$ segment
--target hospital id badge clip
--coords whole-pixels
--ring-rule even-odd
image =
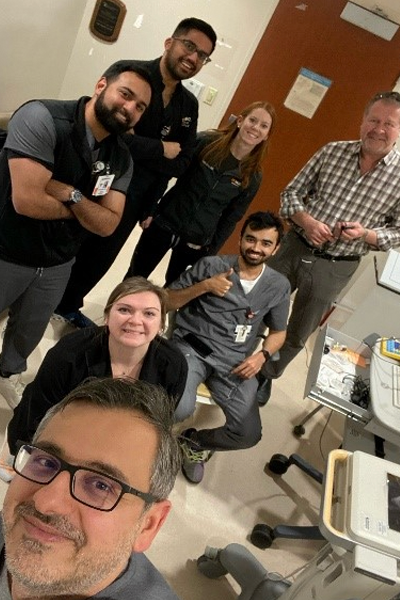
[[[98,177],[94,188],[92,194],[94,196],[104,196],[110,191],[111,185],[115,177],[115,174],[105,174],[107,175],[102,175]]]

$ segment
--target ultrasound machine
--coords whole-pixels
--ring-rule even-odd
[[[242,588],[238,600],[374,600],[400,600],[400,343],[396,339],[375,337],[368,349],[370,358],[369,372],[370,402],[365,410],[360,411],[353,408],[342,410],[344,403],[338,402],[339,412],[346,414],[343,449],[334,450],[329,455],[324,476],[319,528],[327,543],[305,567],[293,583],[275,573],[271,573],[241,544],[230,544],[224,548],[207,548],[197,561],[198,569],[210,579],[230,574]],[[324,395],[329,399],[321,404],[335,409],[336,400],[316,386],[318,401]],[[376,456],[377,438],[381,442]]]
[[[350,452],[341,449],[332,451],[329,455],[325,476],[320,518],[321,531],[328,542],[306,566],[293,583],[275,573],[269,573],[243,545],[231,544],[222,549],[206,548],[205,553],[197,559],[198,568],[207,578],[218,578],[229,573],[242,588],[237,600],[376,600],[394,600],[400,598],[400,465],[360,451]]]

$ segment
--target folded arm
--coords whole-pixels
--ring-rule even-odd
[[[72,207],[65,206],[64,202],[69,199],[70,193],[75,187],[52,179],[52,172],[42,164],[34,160],[20,157],[22,158],[9,158],[9,165],[12,188],[12,202],[17,213],[31,218],[43,220],[70,219],[77,219],[84,228],[96,234],[103,236],[110,235],[116,228],[121,218],[125,200],[125,196],[120,192],[112,190],[96,203],[84,197],[80,203]]]

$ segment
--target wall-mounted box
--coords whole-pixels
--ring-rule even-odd
[[[341,18],[378,36],[389,41],[393,38],[399,27],[398,24],[384,17],[353,2],[348,2],[343,10],[341,14]]]
[[[203,83],[193,78],[185,80],[183,80],[182,83],[187,89],[193,93],[198,100],[199,100],[205,86]]]

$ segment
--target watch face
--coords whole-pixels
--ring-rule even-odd
[[[70,195],[70,199],[73,203],[77,203],[81,201],[82,199],[82,194],[79,190],[75,189],[71,191]]]

